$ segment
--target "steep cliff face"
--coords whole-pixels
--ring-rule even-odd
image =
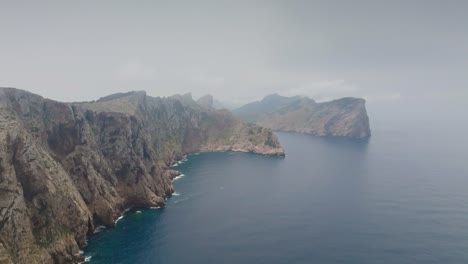
[[[152,98],[141,92],[112,95],[91,103],[60,103],[20,90],[0,87],[0,263],[73,263],[83,260],[78,251],[85,243],[87,234],[91,232],[99,225],[113,225],[124,209],[131,206],[164,206],[165,198],[174,192],[171,179],[176,172],[168,169],[169,165],[186,153],[194,151],[231,150],[247,151],[271,155],[280,155],[284,153],[275,136],[267,129],[245,124],[226,111],[216,111],[201,107],[187,96],[179,98]]]
[[[304,97],[284,97],[277,95],[271,95],[266,97],[261,101],[248,104],[238,109],[233,112],[245,121],[255,123],[261,126],[281,131],[291,131],[323,136],[343,136],[357,138],[365,138],[371,135],[368,116],[366,111],[364,99],[356,98],[343,98],[328,102],[318,103],[311,99]]]

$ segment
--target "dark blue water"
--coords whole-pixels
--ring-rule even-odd
[[[243,153],[205,153],[189,156],[188,161],[176,167],[186,175],[174,182],[178,195],[169,199],[166,208],[127,213],[114,229],[108,229],[90,238],[85,255],[92,256],[91,263],[168,263],[354,263],[358,264],[373,263],[468,263],[468,170],[465,141],[442,137],[431,133],[411,134],[388,129],[376,130],[370,141],[360,141],[338,138],[323,138],[291,133],[277,133],[288,155],[284,159]]]

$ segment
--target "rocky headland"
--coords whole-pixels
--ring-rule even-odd
[[[293,97],[286,97],[275,94],[264,97],[263,100],[247,104],[232,112],[245,121],[257,124],[264,127],[279,131],[285,131],[305,133],[321,136],[340,136],[356,138],[366,138],[371,136],[370,126],[364,99],[347,97],[327,102],[318,103],[309,98],[297,96]]]
[[[267,128],[245,123],[226,110],[214,110],[208,106],[212,101],[207,97],[198,104],[188,95],[181,95],[168,98],[150,97],[144,92],[133,92],[108,96],[93,102],[79,103],[61,103],[25,91],[12,88],[0,88],[0,264],[24,263],[35,264],[48,264],[77,263],[83,260],[78,250],[85,245],[87,235],[93,232],[98,225],[113,226],[116,220],[126,208],[133,206],[151,207],[164,206],[166,197],[175,192],[171,181],[179,172],[170,169],[170,165],[187,153],[201,151],[212,151],[227,150],[251,152],[268,155],[285,155],[276,136]]]

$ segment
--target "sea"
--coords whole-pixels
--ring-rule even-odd
[[[305,134],[276,132],[286,152],[286,157],[271,157],[247,153],[225,152],[193,153],[174,168],[184,173],[174,181],[176,193],[168,199],[166,208],[134,208],[126,212],[114,228],[103,228],[89,238],[83,253],[91,264],[253,263],[278,264],[307,263],[330,264],[389,264],[468,263],[468,143],[463,131],[454,133],[435,124],[425,123],[420,126],[409,127],[388,125],[374,128],[372,137],[366,140],[332,137],[317,137]]]

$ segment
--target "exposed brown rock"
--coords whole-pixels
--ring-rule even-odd
[[[246,151],[270,155],[284,155],[283,150],[271,130],[252,125],[246,125],[227,111],[217,111],[201,107],[188,95],[171,98],[153,98],[142,92],[134,92],[109,96],[95,102],[83,103],[59,103],[18,89],[0,88],[0,264],[7,263],[76,263],[83,260],[78,250],[85,244],[86,235],[100,225],[112,226],[124,210],[131,206],[164,206],[164,198],[174,191],[171,179],[177,176],[177,172],[169,169],[169,165],[188,152],[220,150]]]

